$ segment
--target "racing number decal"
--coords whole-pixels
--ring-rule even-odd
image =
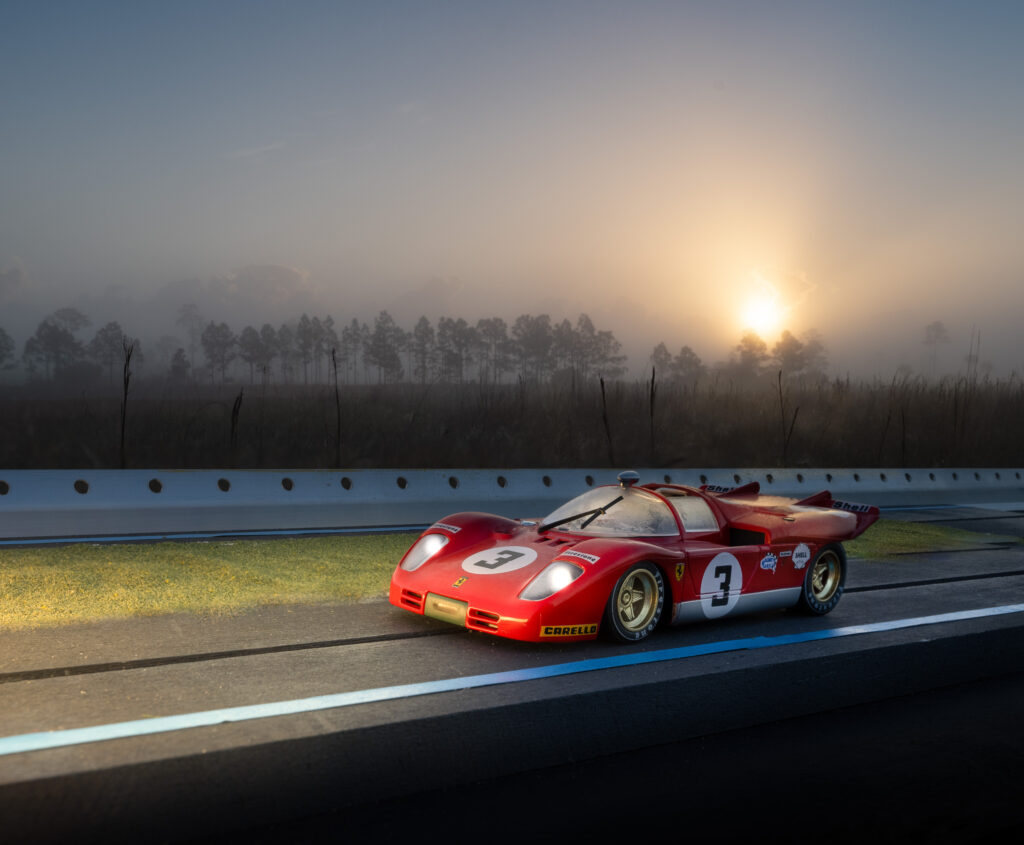
[[[493,561],[479,559],[474,561],[474,566],[490,569],[496,569],[519,558],[523,557],[523,553],[508,549],[502,549],[495,557]]]
[[[478,574],[500,574],[517,570],[535,562],[537,555],[536,551],[527,547],[509,546],[488,549],[470,556],[462,562],[462,569],[467,572]]]
[[[714,572],[714,577],[719,579],[719,592],[715,594],[711,601],[712,607],[728,606],[732,573],[732,568],[727,565],[720,565],[715,567]]]
[[[701,582],[701,608],[706,618],[715,618],[724,616],[736,606],[742,587],[742,570],[736,557],[730,553],[723,552],[715,556],[706,567]]]

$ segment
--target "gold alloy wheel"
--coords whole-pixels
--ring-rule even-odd
[[[620,625],[629,632],[641,631],[649,625],[657,610],[659,595],[658,585],[654,574],[645,568],[640,568],[626,575],[621,584],[615,602],[615,609]]]
[[[820,554],[813,566],[811,577],[811,588],[815,601],[826,605],[833,597],[841,584],[842,566],[839,557],[834,551],[829,550]]]

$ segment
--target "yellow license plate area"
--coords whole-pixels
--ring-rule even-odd
[[[433,594],[428,592],[424,608],[424,615],[461,626],[465,626],[468,609],[468,603]]]

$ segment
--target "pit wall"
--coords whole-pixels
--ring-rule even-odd
[[[0,470],[0,540],[285,530],[289,531],[423,526],[458,510],[481,510],[513,517],[540,517],[590,487],[616,483],[617,469],[422,470],[220,470]],[[641,484],[652,481],[698,486],[705,484],[732,486],[758,480],[762,493],[801,498],[826,488],[840,499],[889,507],[1024,503],[1024,469],[989,468],[807,469],[669,469],[640,469]]]

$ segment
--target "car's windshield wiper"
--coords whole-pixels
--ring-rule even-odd
[[[552,522],[543,524],[537,528],[538,533],[543,532],[578,519],[587,518],[580,526],[581,529],[585,528],[599,516],[604,514],[614,505],[623,500],[624,497],[620,495],[606,505],[556,520]]]

